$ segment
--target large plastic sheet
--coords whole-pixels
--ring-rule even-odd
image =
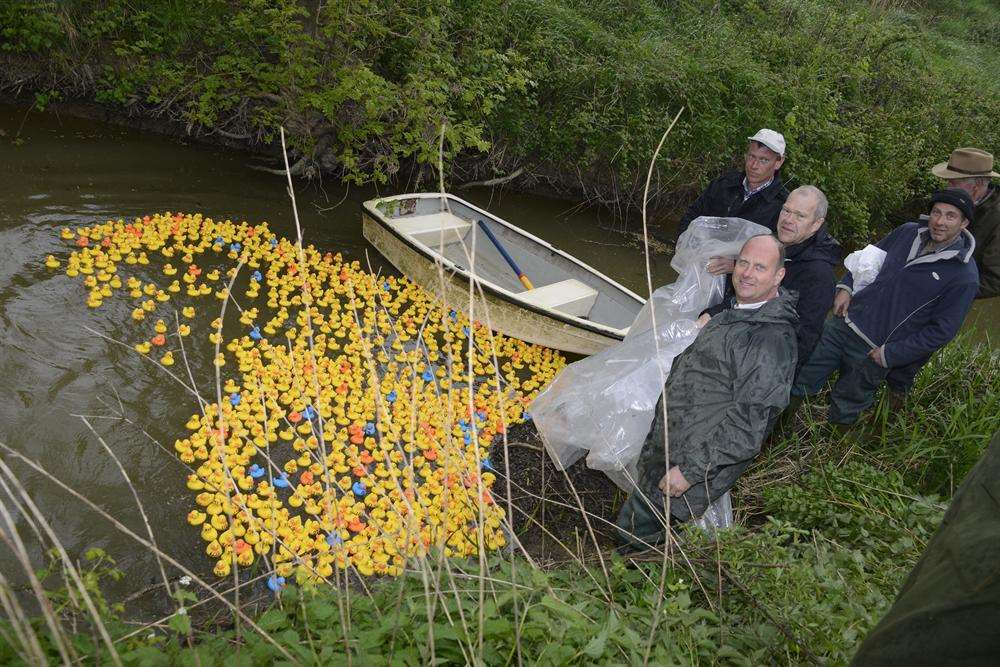
[[[766,227],[738,218],[701,217],[694,220],[686,232],[679,238],[671,266],[679,275],[675,282],[657,289],[641,311],[622,342],[567,366],[531,404],[529,411],[549,455],[558,467],[564,469],[586,454],[588,467],[602,471],[625,491],[632,491],[636,477],[636,464],[653,419],[653,412],[674,358],[693,342],[698,332],[696,321],[703,310],[720,302],[723,297],[725,277],[711,275],[706,268],[709,258],[717,256],[735,257],[746,240],[757,235],[770,233]]]

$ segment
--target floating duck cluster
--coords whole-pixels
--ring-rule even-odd
[[[289,577],[301,583],[322,581],[349,567],[364,575],[399,575],[408,559],[437,549],[447,556],[467,556],[505,545],[504,513],[491,492],[496,477],[487,457],[492,442],[508,425],[524,420],[523,407],[566,363],[557,352],[498,335],[442,304],[405,278],[377,277],[338,255],[278,238],[266,225],[215,221],[200,215],[168,213],[62,231],[62,238],[76,246],[65,259],[66,275],[80,277],[88,290],[87,305],[96,309],[119,291],[133,301],[131,316],[141,333],[134,349],[168,367],[176,362],[197,313],[217,314],[228,297],[226,320],[211,321],[205,342],[223,380],[214,398],[186,423],[189,434],[175,441],[176,454],[192,471],[186,482],[197,503],[186,519],[200,530],[219,577],[263,562],[270,571],[269,586],[277,591]],[[61,269],[62,261],[49,255],[45,266]],[[220,299],[213,304],[193,305],[205,296]]]

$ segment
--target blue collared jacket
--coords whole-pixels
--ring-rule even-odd
[[[976,240],[965,229],[949,247],[918,256],[921,247],[929,234],[926,224],[912,222],[899,226],[876,245],[887,253],[875,282],[853,295],[853,275],[847,273],[837,287],[851,292],[853,296],[846,317],[847,324],[873,348],[883,345],[886,365],[890,368],[904,366],[931,353],[947,344],[958,332],[978,291],[978,272],[973,256]]]

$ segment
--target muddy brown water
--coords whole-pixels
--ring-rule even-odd
[[[131,340],[131,320],[125,303],[92,310],[85,305],[86,293],[80,281],[43,267],[46,254],[68,252],[59,229],[164,211],[200,212],[218,219],[268,221],[277,233],[291,236],[294,225],[283,178],[250,168],[251,156],[52,113],[25,113],[25,109],[0,106],[0,373],[0,441],[45,465],[52,473],[138,533],[146,535],[136,504],[114,460],[77,415],[107,415],[120,399],[132,424],[100,417],[90,420],[135,484],[160,548],[196,571],[210,576],[210,564],[197,531],[184,518],[194,506],[193,493],[185,488],[186,471],[171,452],[160,449],[140,429],[170,448],[196,407],[192,396],[130,350],[86,332],[87,326],[117,340]],[[495,194],[484,190],[460,194],[572,253],[642,294],[645,277],[639,248],[618,230],[609,216],[576,209],[572,203],[536,197]],[[115,558],[127,575],[112,593],[123,595],[156,582],[158,569],[149,553],[86,507],[22,465],[12,465],[71,555],[99,546]],[[376,270],[391,270],[361,236],[360,204],[379,192],[327,182],[320,186],[297,183],[299,210],[307,242],[371,263]],[[667,257],[654,258],[653,268],[657,283],[670,279]],[[0,549],[0,569],[17,580],[18,569],[5,548]],[[215,314],[201,307],[193,331],[206,331]],[[148,598],[139,608],[152,613],[164,604]],[[21,518],[18,531],[28,539],[29,527]]]
[[[250,168],[256,159],[243,153],[190,143],[54,113],[26,113],[23,108],[0,106],[0,415],[0,441],[45,465],[53,474],[142,536],[146,531],[118,465],[77,415],[92,415],[91,423],[134,483],[160,548],[195,571],[210,577],[210,560],[203,555],[200,535],[184,521],[195,501],[184,485],[186,473],[169,448],[196,407],[192,397],[126,348],[86,332],[87,326],[117,340],[129,340],[131,322],[126,306],[87,309],[82,283],[43,266],[46,254],[67,252],[58,229],[165,211],[201,212],[216,218],[269,222],[277,233],[291,235],[294,222],[282,178]],[[648,292],[640,247],[607,213],[551,199],[481,190],[459,194],[559,246],[641,294]],[[127,576],[110,591],[117,598],[156,582],[158,569],[148,551],[42,477],[15,463],[11,464],[71,555],[97,546],[115,558]],[[391,270],[361,236],[360,203],[381,193],[328,182],[321,185],[297,184],[299,210],[307,242],[371,263],[376,270]],[[977,304],[972,318],[982,331],[1000,324],[1000,300]],[[651,270],[656,286],[672,279],[667,256],[654,256]],[[19,569],[6,549],[0,551],[1,571],[18,581]],[[139,611],[152,613],[170,606],[153,595],[139,602]],[[216,314],[204,311],[193,329],[205,331]],[[105,418],[120,403],[131,423]],[[28,539],[31,532],[22,517],[17,517],[19,532]],[[160,449],[150,438],[163,443],[169,450]],[[32,554],[41,565],[41,553]]]

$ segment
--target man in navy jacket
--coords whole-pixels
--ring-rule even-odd
[[[944,346],[957,334],[978,292],[978,272],[973,256],[976,241],[966,229],[973,215],[974,203],[967,193],[958,189],[947,189],[933,193],[929,219],[926,224],[911,222],[898,227],[876,245],[887,253],[875,282],[855,293],[851,273],[840,283],[834,302],[834,316],[826,321],[821,338],[808,361],[800,371],[792,391],[793,396],[802,397],[818,393],[836,369],[842,371],[832,391],[829,418],[832,423],[853,424],[863,410],[873,404],[876,391],[890,369],[908,365]]]

